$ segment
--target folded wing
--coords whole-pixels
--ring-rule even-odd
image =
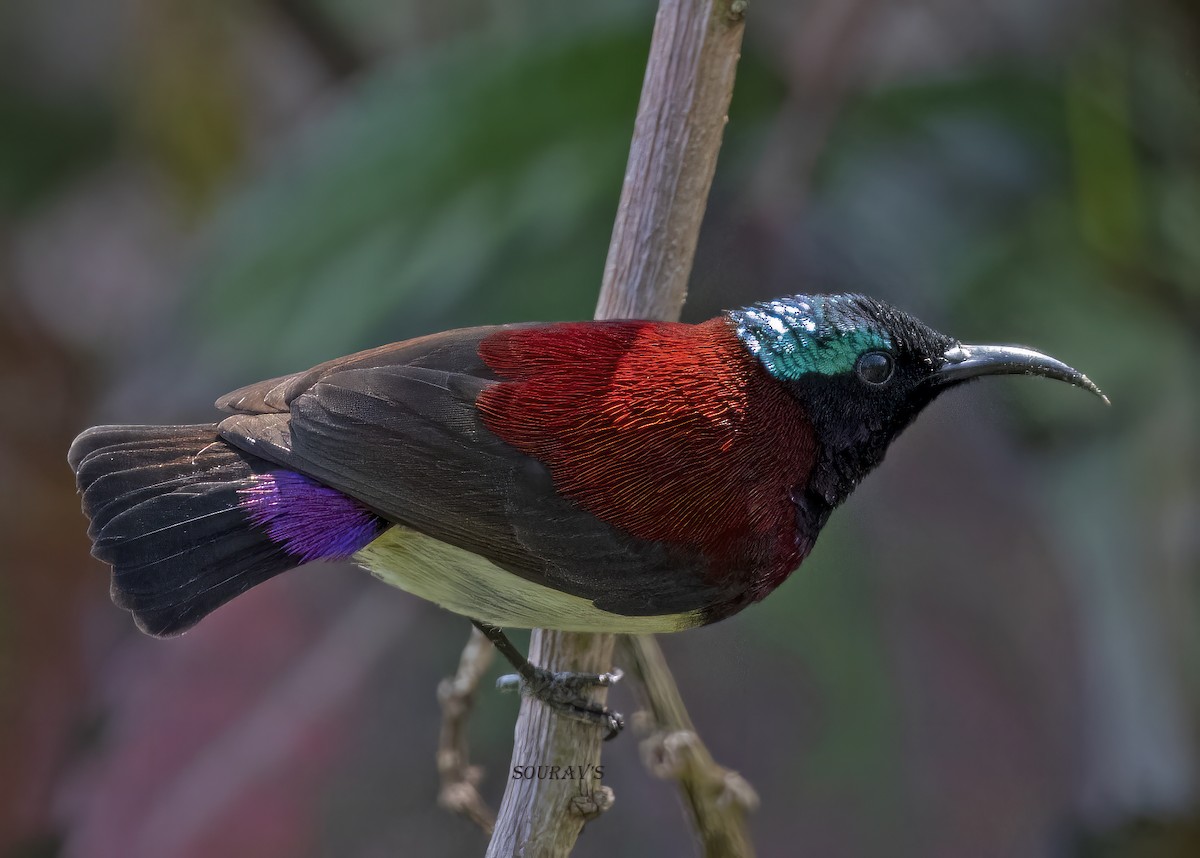
[[[678,545],[640,540],[600,520],[556,492],[547,466],[503,442],[485,427],[475,406],[477,395],[498,380],[478,355],[479,343],[497,328],[474,328],[423,337],[330,362],[303,373],[253,385],[225,396],[217,404],[236,413],[220,423],[220,435],[239,448],[304,474],[362,501],[387,519],[482,556],[516,575],[591,600],[604,610],[636,617],[704,609],[719,597],[705,578],[705,560],[696,552]]]

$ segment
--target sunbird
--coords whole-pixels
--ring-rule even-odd
[[[284,571],[316,560],[350,560],[386,582],[471,619],[513,664],[526,691],[567,714],[620,730],[620,717],[589,701],[587,689],[612,682],[616,674],[551,673],[530,663],[503,635],[505,626],[617,633],[670,633],[719,621],[766,597],[802,564],[831,513],[883,458],[889,445],[940,392],[980,376],[1021,373],[1061,380],[1105,397],[1085,375],[1050,356],[1024,347],[962,344],[882,301],[856,294],[811,294],[759,303],[695,324],[631,320],[515,324],[451,330],[376,348],[236,390],[215,403],[230,415],[214,423],[174,426],[113,425],[87,429],[69,451],[96,557],[112,567],[111,596],[151,636],[177,635],[240,593]]]

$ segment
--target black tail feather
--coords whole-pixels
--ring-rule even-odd
[[[140,629],[156,636],[177,635],[238,594],[298,564],[297,560],[276,543],[242,510],[239,490],[253,485],[253,476],[279,467],[234,448],[219,438],[214,424],[184,426],[106,426],[89,429],[75,440],[67,457],[82,492],[84,513],[89,517],[94,556],[113,567],[111,595],[116,604],[132,612]]]

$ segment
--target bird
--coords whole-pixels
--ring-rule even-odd
[[[700,323],[618,320],[507,324],[452,330],[382,346],[238,389],[215,402],[227,416],[209,423],[177,426],[111,425],[89,428],[75,439],[67,456],[82,497],[95,557],[111,566],[111,597],[150,636],[179,635],[235,596],[287,570],[318,560],[350,560],[383,581],[472,620],[518,671],[509,681],[560,712],[620,731],[621,717],[586,696],[592,686],[611,684],[620,673],[552,673],[529,662],[504,634],[507,627],[638,634],[682,631],[725,619],[769,595],[804,562],[831,513],[882,460],[892,441],[942,392],[985,375],[1022,374],[1061,380],[1109,400],[1085,375],[1049,355],[1020,346],[963,344],[883,301],[857,294],[799,294],[728,311]]]

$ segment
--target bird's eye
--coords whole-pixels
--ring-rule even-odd
[[[858,360],[855,369],[859,378],[868,384],[879,385],[885,384],[892,376],[894,368],[894,362],[891,356],[885,352],[874,351],[863,354]]]

